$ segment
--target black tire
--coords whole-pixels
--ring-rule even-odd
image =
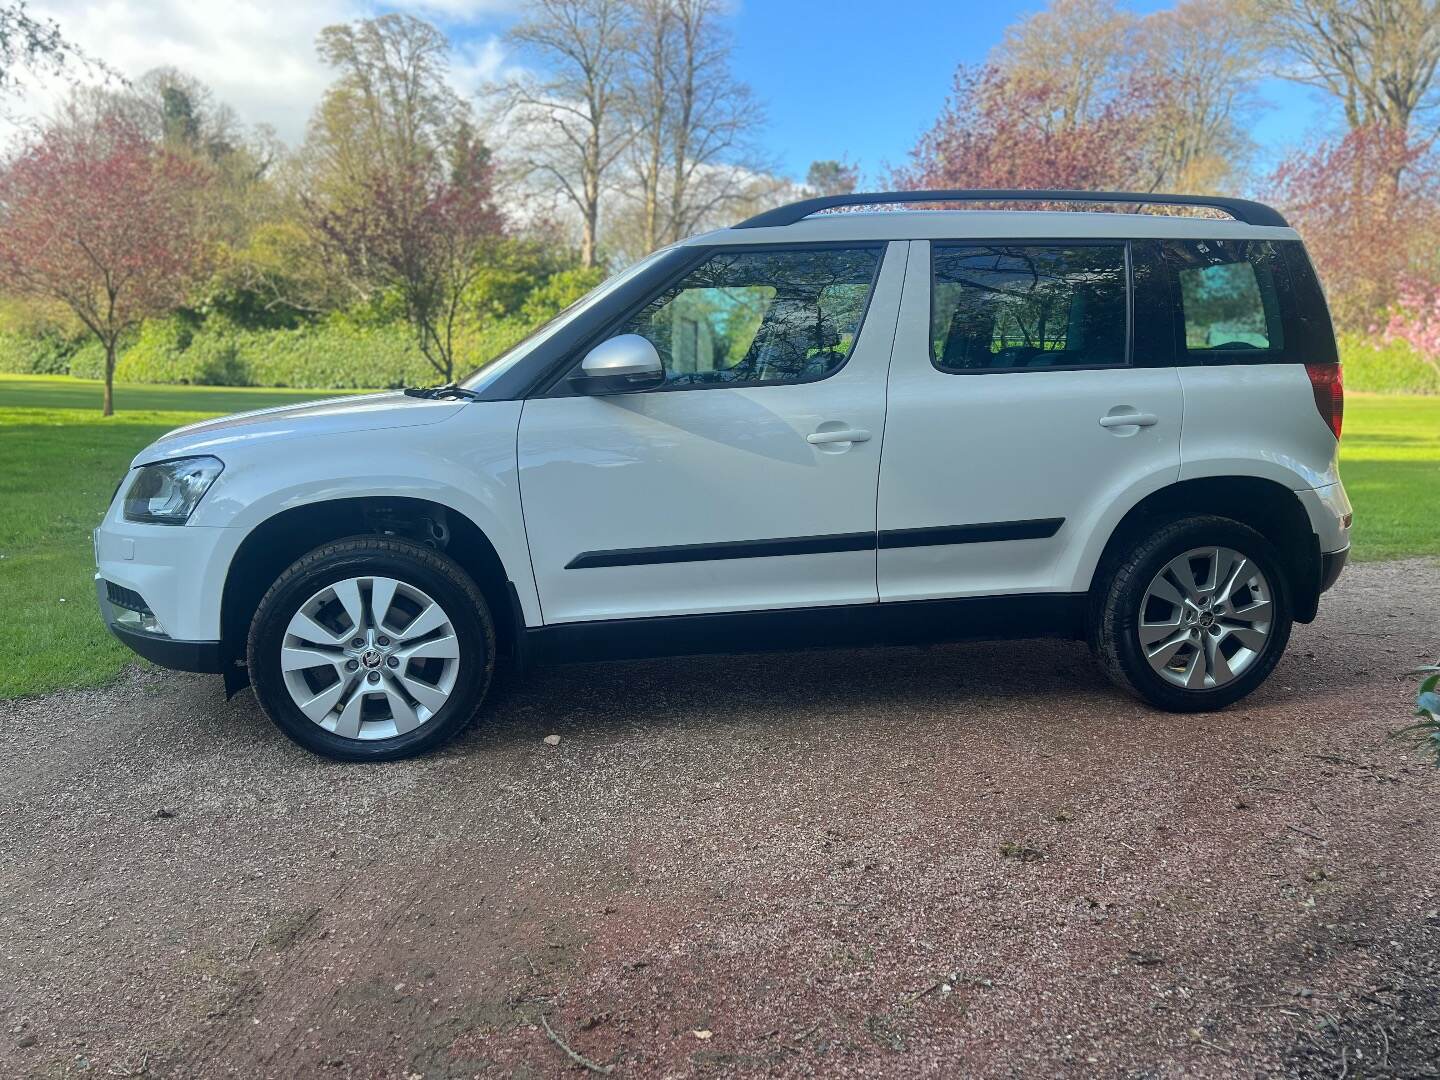
[[[1188,517],[1160,524],[1150,535],[1103,567],[1092,596],[1088,630],[1090,646],[1108,676],[1122,689],[1163,710],[1183,713],[1219,710],[1248,695],[1270,675],[1284,652],[1292,627],[1291,589],[1278,552],[1260,533],[1234,520],[1209,515]],[[1213,687],[1191,689],[1173,684],[1152,668],[1141,646],[1138,628],[1145,594],[1152,581],[1168,563],[1191,550],[1213,545],[1231,548],[1256,564],[1271,587],[1273,609],[1268,637],[1248,666],[1230,681]]]
[[[247,645],[249,671],[255,694],[267,716],[293,741],[320,755],[346,761],[386,761],[416,756],[435,749],[461,732],[474,718],[490,686],[496,653],[494,624],[487,603],[472,579],[449,557],[421,544],[391,537],[359,536],[328,543],[302,557],[281,574],[263,597],[252,620]],[[417,728],[392,737],[371,739],[346,738],[325,729],[301,712],[286,686],[279,656],[292,615],[318,591],[347,577],[392,577],[422,591],[442,607],[453,628],[460,655],[454,686],[447,701]]]

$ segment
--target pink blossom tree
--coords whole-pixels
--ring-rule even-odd
[[[53,126],[11,160],[0,173],[0,285],[12,293],[65,304],[105,349],[103,415],[113,415],[113,380],[119,336],[145,317],[165,313],[181,303],[200,266],[205,250],[201,196],[208,179],[198,164],[174,156],[151,144],[133,125],[114,115],[95,122]]]
[[[1423,140],[1381,123],[1353,128],[1342,138],[1286,158],[1268,181],[1269,199],[1279,205],[1304,237],[1325,287],[1338,325],[1361,331],[1378,329],[1388,310],[1401,299],[1398,287],[1405,280],[1412,300],[1423,292],[1427,284],[1440,283],[1440,260],[1436,253],[1440,230],[1440,165],[1435,152],[1435,136]]]
[[[953,92],[936,122],[911,152],[909,164],[897,172],[895,182],[907,188],[1089,189],[1154,189],[1144,142],[1136,137],[1155,108],[1155,99],[1137,83],[1127,83],[1084,116],[1069,116],[1062,107],[1062,87],[1039,78],[1018,79],[991,65],[978,68],[961,67],[956,74]]]
[[[1404,275],[1398,282],[1396,303],[1391,309],[1384,333],[1385,341],[1404,341],[1440,374],[1440,283],[1411,275]]]

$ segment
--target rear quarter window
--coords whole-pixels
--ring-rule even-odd
[[[1297,243],[1260,240],[1205,239],[1164,241],[1159,248],[1172,299],[1174,347],[1179,364],[1305,363],[1334,361],[1334,338],[1324,301],[1302,248]]]

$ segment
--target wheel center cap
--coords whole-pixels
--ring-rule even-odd
[[[360,659],[363,666],[367,669],[378,669],[384,661],[382,655],[378,650],[370,649],[363,653]]]
[[[1214,621],[1214,615],[1209,611],[1204,611],[1199,616],[1197,620],[1200,626],[1208,628]]]

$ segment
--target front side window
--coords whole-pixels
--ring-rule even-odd
[[[932,360],[940,370],[955,373],[1114,366],[1126,363],[1127,302],[1125,249],[1123,244],[1061,245],[966,244],[932,245]]]
[[[656,346],[666,373],[665,388],[780,384],[812,381],[826,377],[844,364],[855,344],[882,253],[880,247],[719,252],[647,303],[619,332],[641,334]]]
[[[1165,258],[1175,274],[1183,319],[1183,348],[1190,358],[1210,362],[1232,356],[1238,359],[1265,359],[1255,354],[1280,353],[1285,349],[1281,298],[1284,268],[1275,245],[1267,241],[1200,240],[1196,241],[1170,241],[1165,244]]]

